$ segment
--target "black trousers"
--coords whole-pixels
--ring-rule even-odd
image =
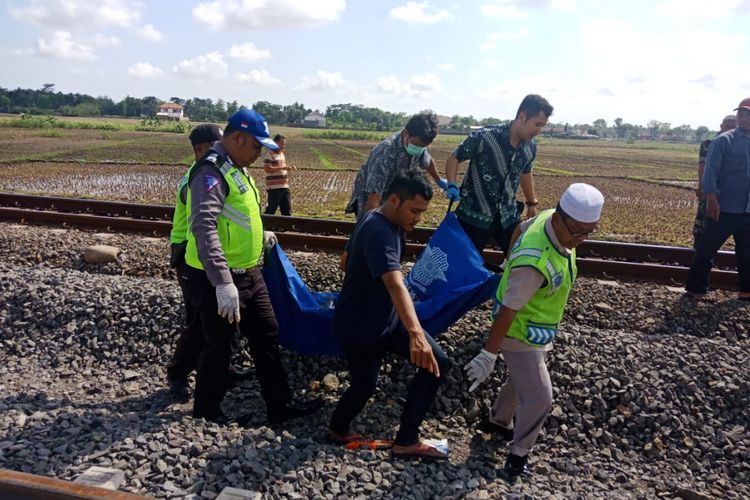
[[[410,346],[409,335],[399,323],[399,328],[373,345],[348,348],[342,341],[342,349],[350,370],[351,384],[342,396],[332,416],[330,427],[335,431],[343,434],[349,431],[351,422],[375,392],[380,369],[386,352],[391,352],[403,358],[410,359]],[[440,370],[440,379],[424,369],[418,369],[409,387],[401,418],[401,424],[396,436],[395,442],[400,445],[411,445],[419,439],[419,428],[450,368],[450,361],[442,349],[429,335],[424,335],[431,346]]]
[[[203,337],[201,326],[200,317],[190,298],[190,291],[183,276],[185,264],[183,259],[176,267],[177,279],[183,294],[186,324],[178,338],[174,353],[167,367],[167,376],[170,381],[186,382],[190,373],[196,369],[203,344]]]
[[[219,315],[214,286],[210,283],[205,272],[185,265],[183,275],[193,305],[199,313],[203,343],[198,361],[193,414],[197,417],[215,417],[220,411],[220,405],[227,391],[229,362],[231,357],[233,337],[238,327],[240,334],[246,337],[255,364],[256,374],[268,412],[277,411],[292,399],[286,373],[281,362],[278,341],[278,325],[260,269],[256,267],[244,274],[232,274],[233,280],[238,289],[241,309],[241,320],[238,324],[231,324]]]
[[[698,204],[692,232],[694,240],[693,248],[696,249],[700,240],[704,233],[706,216],[705,215],[706,205],[707,203],[705,198],[703,198],[698,201]]]
[[[264,213],[271,215],[275,214],[277,208],[280,208],[281,215],[290,216],[291,214],[291,200],[289,188],[278,188],[276,189],[271,189],[267,190],[268,200],[268,204]]]
[[[500,215],[496,215],[490,227],[486,229],[472,225],[458,218],[459,222],[467,235],[481,255],[483,250],[492,238],[499,245],[505,255],[508,255],[509,246],[512,235],[519,223],[518,221],[505,228],[502,227]]]
[[[706,217],[703,233],[699,239],[694,258],[689,271],[686,283],[686,290],[693,293],[706,293],[708,286],[710,271],[713,264],[713,259],[720,248],[726,241],[730,235],[734,237],[740,288],[740,292],[750,292],[750,214],[736,214],[721,212],[718,221]]]

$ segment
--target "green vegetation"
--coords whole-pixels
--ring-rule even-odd
[[[60,130],[54,129],[43,129],[39,134],[40,137],[51,138],[58,138],[63,136],[63,134]]]
[[[81,121],[65,120],[50,116],[21,115],[21,117],[7,120],[0,120],[0,126],[7,127],[41,129],[72,129],[118,131],[128,130],[154,132],[187,133],[192,127],[189,123],[164,120],[153,118],[144,118],[138,125],[119,123],[112,123],[105,121],[95,121],[91,120]]]
[[[42,116],[22,115],[21,118],[0,121],[0,126],[23,128],[46,129],[60,128],[67,129],[84,129],[107,130],[122,130],[121,126],[105,122],[94,122],[90,121],[84,122],[61,120],[51,116]]]
[[[138,131],[155,132],[162,132],[185,133],[190,131],[192,127],[189,123],[177,121],[159,119],[154,117],[142,119],[139,125],[135,126],[134,130]]]
[[[309,148],[317,158],[326,170],[327,169],[337,170],[336,166],[320,149],[313,146],[308,146]]]
[[[391,132],[376,132],[352,130],[327,130],[319,131],[307,130],[303,132],[303,137],[310,139],[333,140],[355,140],[376,141],[380,141],[390,136]]]
[[[331,140],[323,139],[323,141],[332,145],[344,151],[357,156],[361,158],[367,158],[368,154],[362,152],[348,147],[343,145],[337,144]]]

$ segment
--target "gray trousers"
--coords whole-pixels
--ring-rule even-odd
[[[542,348],[522,352],[501,350],[509,373],[509,379],[502,387],[490,411],[489,421],[515,431],[510,453],[520,456],[526,456],[531,452],[552,405],[552,387],[545,361],[546,353]],[[516,418],[514,426],[513,420],[514,413]]]

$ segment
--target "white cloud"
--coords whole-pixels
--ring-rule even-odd
[[[657,13],[670,18],[683,19],[692,19],[696,20],[713,19],[729,16],[735,14],[737,10],[746,3],[742,0],[713,0],[709,8],[704,0],[667,0],[656,4],[655,9]]]
[[[229,57],[236,59],[247,61],[256,61],[264,59],[269,59],[271,55],[269,50],[265,49],[258,49],[253,42],[248,42],[242,45],[234,44],[230,47],[229,53]]]
[[[480,6],[480,12],[484,15],[490,17],[513,19],[522,19],[527,18],[529,14],[526,10],[533,9],[544,10],[549,9],[557,11],[572,11],[576,9],[576,4],[575,0],[490,0]]]
[[[499,41],[515,41],[529,38],[531,31],[527,28],[519,28],[518,30],[511,32],[496,32],[488,33],[485,37],[485,41],[479,45],[479,48],[483,50],[488,50],[495,49]]]
[[[115,46],[120,44],[120,39],[116,36],[112,35],[108,36],[103,34],[96,34],[92,40],[94,44],[99,47]]]
[[[186,59],[181,61],[173,67],[173,72],[179,76],[195,79],[220,79],[226,77],[228,70],[228,66],[224,60],[224,58],[219,52],[213,52],[206,54],[197,56],[190,59]]]
[[[148,24],[136,29],[136,33],[140,38],[149,41],[158,42],[163,41],[164,35],[151,24]]]
[[[267,87],[281,84],[281,80],[273,77],[265,70],[254,70],[238,75],[238,80],[243,83],[252,84]]]
[[[484,16],[500,18],[519,19],[527,18],[527,13],[521,10],[513,4],[513,0],[494,0],[494,3],[485,3],[480,6],[480,11]]]
[[[36,47],[35,54],[39,56],[62,59],[83,60],[93,60],[95,56],[93,47],[73,38],[72,33],[65,31],[56,31],[51,34],[49,38],[39,38],[36,43]]]
[[[433,73],[426,73],[422,75],[417,75],[411,78],[407,81],[401,81],[397,75],[390,75],[379,77],[377,81],[377,88],[380,93],[386,94],[398,97],[423,99],[430,97],[433,91],[437,91],[441,89],[441,85],[439,77]]]
[[[347,83],[339,72],[329,72],[322,70],[318,70],[315,76],[303,76],[301,85],[298,86],[298,90],[304,90],[321,91],[332,90],[346,85]]]
[[[98,0],[94,2],[87,0],[30,0],[26,7],[11,7],[9,10],[12,17],[21,21],[26,21],[56,29],[82,29],[91,28],[100,29],[111,26],[128,27],[137,22],[141,15],[134,2],[127,2],[123,0]]]
[[[710,74],[706,74],[697,78],[691,79],[689,83],[696,83],[704,86],[707,88],[711,89],[715,88],[716,83],[717,79],[714,75]]]
[[[431,9],[432,13],[428,12],[429,4],[427,1],[421,2],[410,1],[403,5],[393,8],[390,12],[390,17],[410,24],[435,24],[447,19],[454,17],[447,9]]]
[[[148,63],[143,62],[139,62],[132,65],[128,68],[128,74],[135,77],[142,78],[155,78],[163,76],[164,73],[163,70]]]
[[[13,55],[16,56],[26,57],[24,56],[31,56],[35,54],[35,49],[31,48],[26,47],[28,48],[18,49],[13,49],[9,52]]]
[[[193,18],[196,23],[202,24],[213,30],[276,30],[280,28],[314,25],[338,21],[346,6],[345,0],[225,0],[200,3],[192,10]]]

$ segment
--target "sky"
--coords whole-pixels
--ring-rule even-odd
[[[650,120],[715,128],[750,92],[750,0],[640,0],[626,1],[584,0],[466,0],[460,1],[346,0],[6,0],[0,13],[0,88],[39,88],[53,82],[56,90],[122,99],[126,95],[234,100],[249,106],[260,99],[284,105],[297,101],[322,112],[329,104],[354,103],[408,114],[429,108],[442,115],[512,118],[522,98],[532,92],[546,97],[555,108],[551,122],[590,123],[602,117],[609,125],[618,117],[629,123],[645,125]]]

